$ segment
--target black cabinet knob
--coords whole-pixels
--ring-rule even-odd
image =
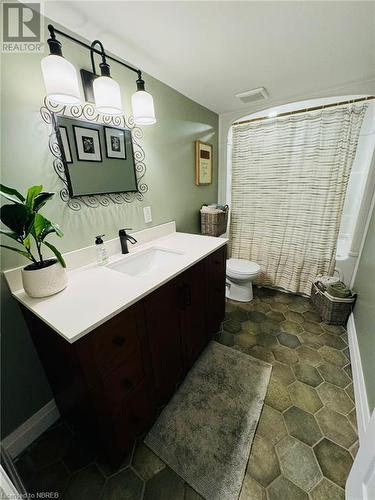
[[[122,347],[125,343],[125,337],[117,335],[113,339],[113,344],[119,347]]]

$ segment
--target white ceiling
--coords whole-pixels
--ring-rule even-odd
[[[232,1],[182,2],[75,1],[71,2],[52,2],[46,5],[46,14],[71,29],[89,38],[99,37],[108,49],[194,100],[218,113],[250,108],[233,95],[262,85],[266,88],[272,101],[342,86],[348,83],[372,79],[375,75],[375,3],[371,1],[297,2],[236,2]]]

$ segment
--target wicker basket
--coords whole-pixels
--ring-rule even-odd
[[[354,305],[356,298],[356,294],[353,294],[352,297],[346,298],[337,298],[330,295],[326,292],[324,292],[317,287],[316,283],[313,282],[311,292],[311,300],[321,317],[323,322],[334,325],[345,325]]]
[[[200,212],[201,222],[201,234],[206,235],[218,237],[219,236],[226,232],[227,227],[228,215],[228,206],[225,206],[223,212],[217,213]]]

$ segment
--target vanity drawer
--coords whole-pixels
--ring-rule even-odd
[[[135,351],[133,355],[128,356],[127,360],[118,368],[111,373],[105,380],[102,387],[104,391],[106,399],[108,400],[108,409],[111,409],[113,413],[118,409],[122,402],[126,400],[138,387],[145,379],[146,376],[140,351]]]
[[[99,374],[101,379],[108,377],[115,369],[119,367],[133,355],[141,351],[140,326],[138,320],[138,304],[124,311],[97,328],[93,334],[84,339],[79,349],[82,360],[85,366],[85,372],[89,375],[90,385],[95,384]]]
[[[155,407],[145,384],[141,384],[137,390],[120,406],[118,412],[110,421],[111,443],[111,454],[116,455],[117,450],[121,451],[130,448],[134,440],[149,429],[155,418]]]

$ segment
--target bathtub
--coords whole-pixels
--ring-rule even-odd
[[[351,286],[357,262],[370,220],[375,189],[375,103],[371,102],[368,106],[368,110],[364,119],[359,136],[357,150],[353,163],[344,204],[341,223],[337,245],[335,268],[340,274],[344,282],[347,286]]]
[[[356,263],[358,256],[350,253],[350,246],[351,240],[347,237],[339,237],[337,244],[336,256],[335,265],[335,272],[339,275],[341,280],[348,286],[350,287]]]

